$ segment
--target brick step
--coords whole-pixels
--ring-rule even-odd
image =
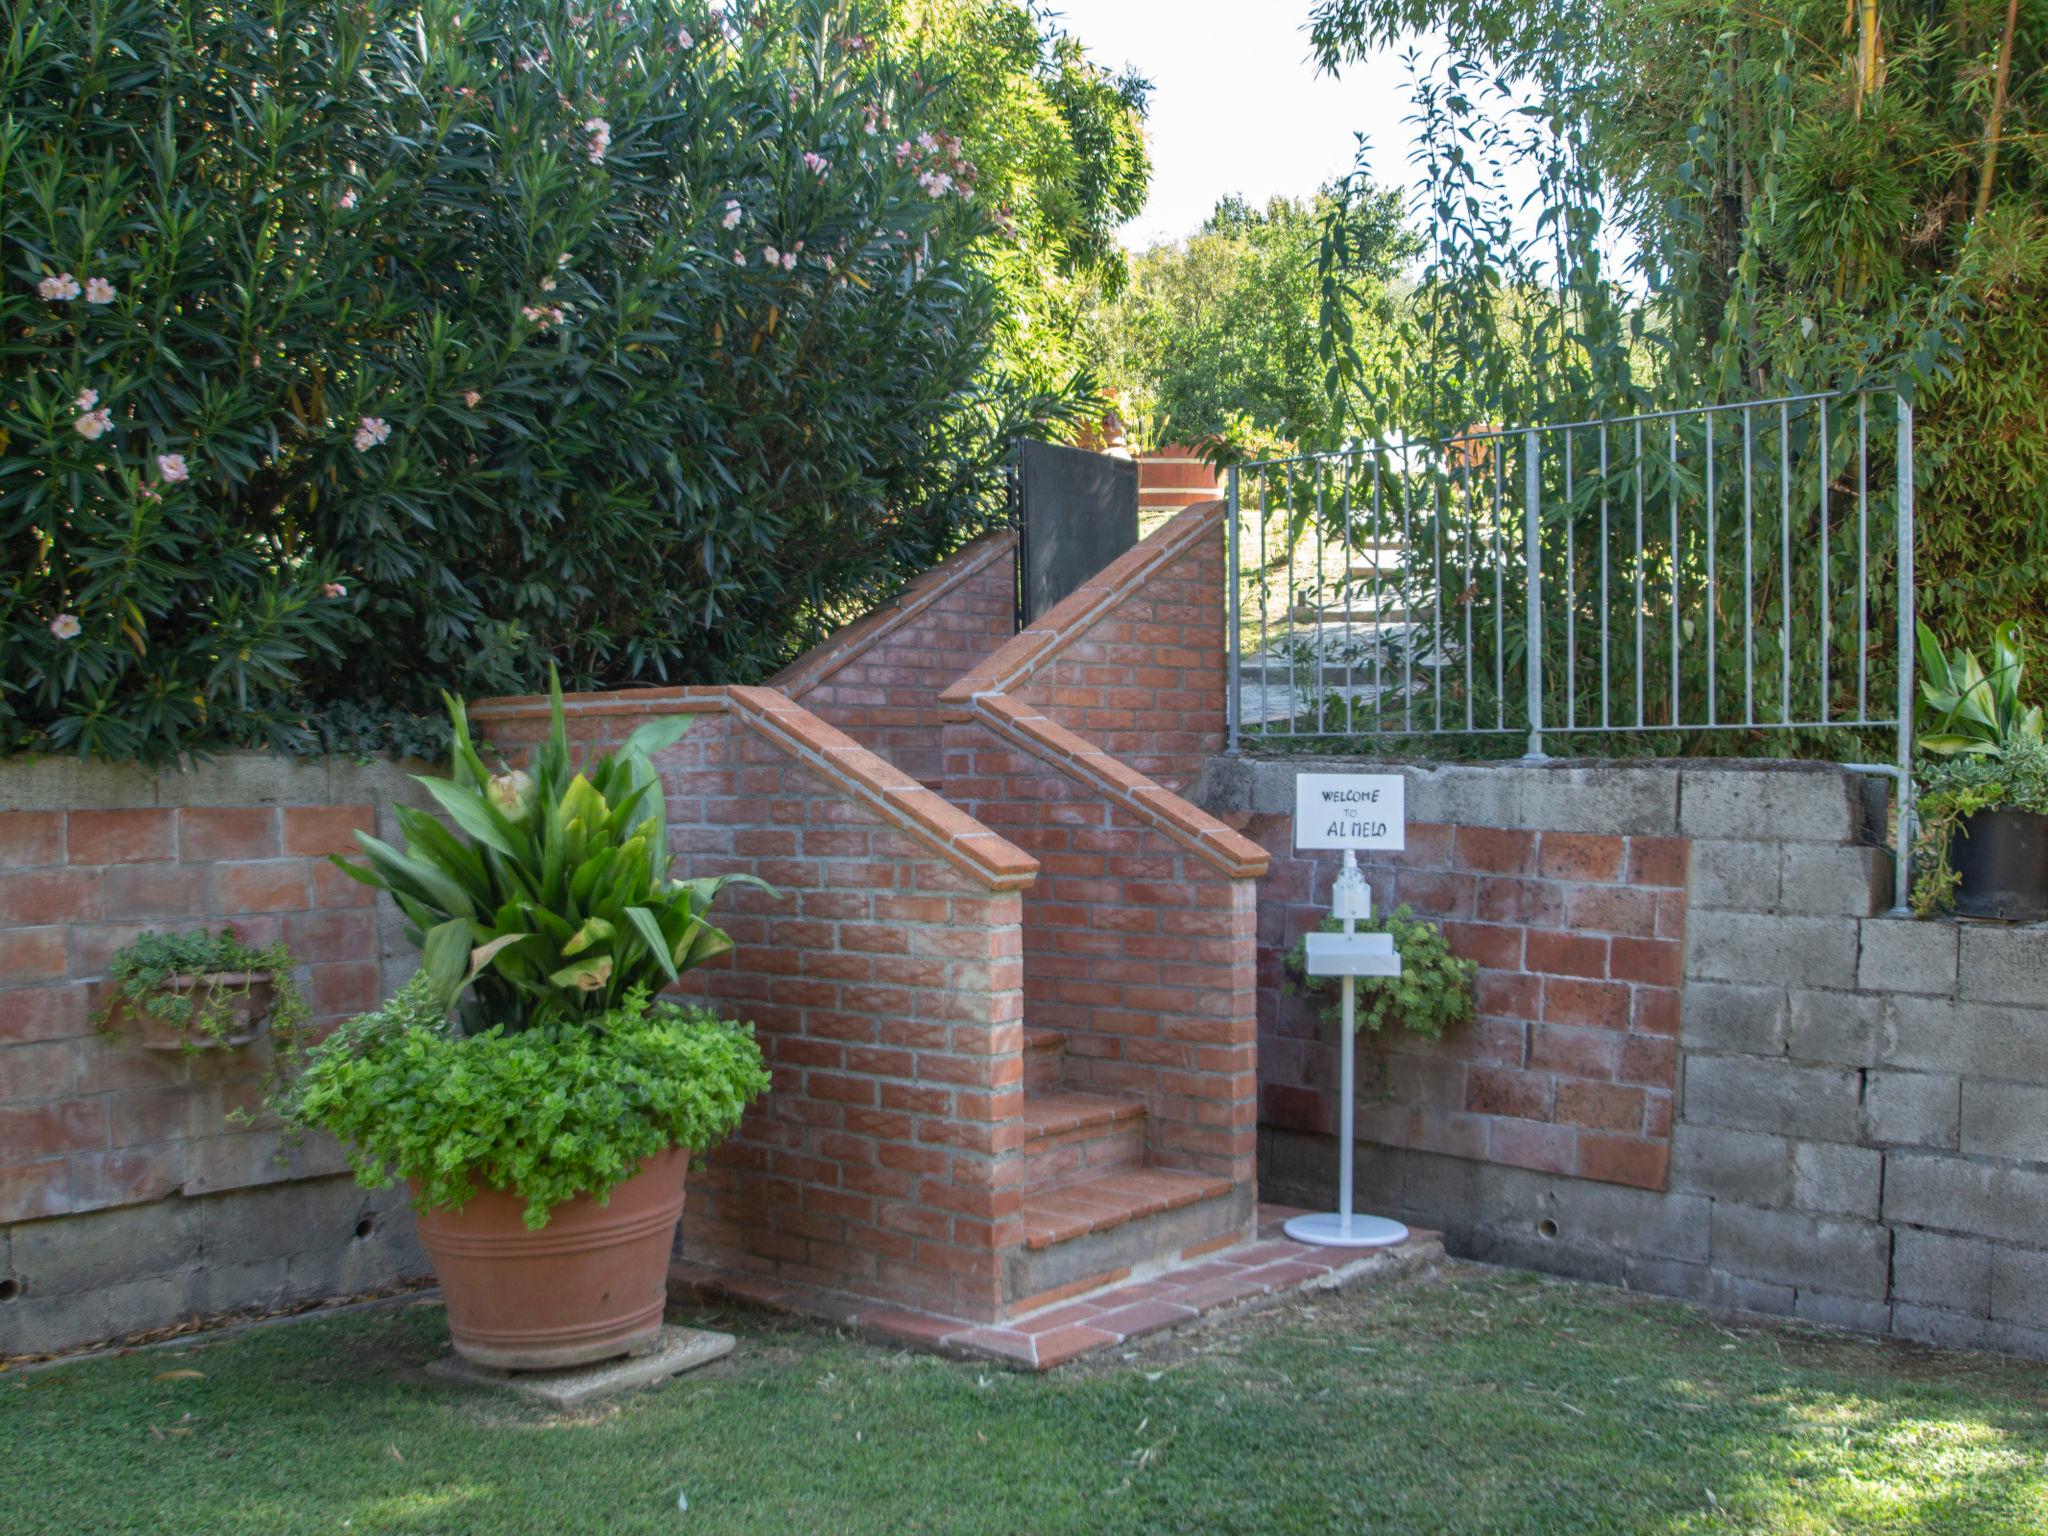
[[[1027,1250],[1038,1251],[1096,1233],[1112,1231],[1131,1222],[1229,1194],[1231,1186],[1226,1178],[1154,1168],[1133,1168],[1048,1188],[1027,1195],[1022,1212]]]
[[[1028,1096],[1057,1093],[1063,1084],[1065,1035],[1059,1029],[1027,1027],[1024,1032],[1023,1054],[1024,1072],[1024,1090]]]
[[[1249,1238],[1255,1189],[1251,1182],[1235,1186],[1221,1177],[1140,1166],[1026,1193],[1022,1207],[1025,1245],[1009,1251],[1003,1261],[1003,1293],[1012,1304],[1074,1287],[1099,1286],[1176,1261],[1190,1252]]]
[[[1026,1127],[1024,1188],[1032,1191],[1122,1169],[1134,1169],[1144,1160],[1145,1108],[1139,1100],[1064,1090],[1037,1094],[1027,1092],[1022,1114]]]

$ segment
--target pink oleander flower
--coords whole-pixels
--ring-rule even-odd
[[[819,177],[823,177],[829,169],[829,160],[822,155],[815,152],[807,151],[802,158],[806,167]]]
[[[63,302],[77,298],[82,289],[71,273],[65,272],[44,278],[38,284],[38,295],[46,301]]]
[[[763,259],[765,264],[771,267],[778,266],[781,261],[781,254],[774,246],[766,246],[763,251]]]
[[[99,402],[99,394],[95,389],[86,388],[81,391],[74,401],[75,407],[81,413],[91,411]]]
[[[953,178],[945,172],[928,171],[920,174],[918,181],[930,197],[937,198],[951,190],[954,184]]]
[[[558,269],[567,268],[571,263],[573,255],[569,252],[565,251],[558,254],[556,265]]]
[[[330,599],[341,599],[346,597],[347,591],[344,585],[338,582],[329,582],[322,587],[322,595]]]
[[[169,483],[179,483],[188,479],[190,471],[186,460],[182,454],[171,453],[158,455],[156,459],[157,468],[164,482]]]
[[[557,305],[528,305],[521,308],[522,317],[542,331],[567,323],[565,309]]]
[[[731,229],[737,226],[743,218],[743,210],[739,202],[729,200],[726,204],[721,223],[724,228]]]
[[[794,251],[783,253],[781,261],[782,268],[786,271],[793,271],[798,264],[798,254]]]
[[[347,189],[336,200],[336,206],[340,209],[346,211],[353,210],[358,205],[357,193],[352,189]]]
[[[544,292],[553,292],[557,286],[556,278],[547,275],[540,280],[539,287]]]
[[[359,419],[359,426],[352,438],[357,452],[366,452],[387,440],[390,434],[389,424],[382,417],[364,416]]]
[[[584,121],[582,127],[589,136],[589,141],[585,151],[587,159],[593,164],[601,163],[611,144],[611,127],[604,118],[593,117]]]
[[[743,251],[735,250],[732,254],[733,263],[740,267],[745,267],[747,263],[745,255]]]
[[[691,33],[685,27],[679,27],[676,34],[676,41],[679,48],[686,51],[694,47],[695,41]]]
[[[116,296],[116,291],[112,283],[101,277],[93,277],[86,281],[83,292],[86,302],[93,305],[105,305],[111,303]]]
[[[466,407],[473,409],[477,406],[482,398],[480,392],[474,389],[467,389],[462,394],[462,398]]]
[[[48,627],[53,636],[58,639],[67,641],[76,638],[82,631],[82,625],[77,616],[69,613],[60,613],[51,620]]]
[[[82,413],[73,421],[73,429],[80,435],[88,440],[96,440],[113,428],[110,409],[105,408]]]

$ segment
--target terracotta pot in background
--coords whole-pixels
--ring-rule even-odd
[[[530,1231],[523,1222],[525,1200],[508,1191],[480,1191],[458,1212],[431,1210],[417,1214],[418,1233],[442,1286],[454,1347],[478,1366],[512,1370],[561,1368],[621,1356],[658,1331],[663,1319],[668,1264],[683,1205],[688,1152],[677,1147],[648,1159],[637,1173],[611,1189],[607,1205],[583,1195],[552,1208],[544,1228]]]
[[[130,1001],[126,1008],[138,1024],[140,1044],[147,1050],[169,1050],[233,1048],[249,1045],[259,1037],[274,1005],[274,977],[270,971],[256,972],[212,972],[169,976],[157,990],[162,993],[183,996],[215,989],[226,992],[225,1002],[232,1020],[225,1034],[218,1039],[157,1016],[146,1004]]]

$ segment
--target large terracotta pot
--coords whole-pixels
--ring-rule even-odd
[[[639,1172],[612,1188],[607,1205],[583,1195],[552,1208],[546,1225],[536,1232],[523,1224],[524,1200],[509,1191],[480,1191],[459,1211],[421,1211],[416,1228],[442,1286],[453,1343],[459,1353],[476,1364],[499,1369],[552,1369],[618,1357],[654,1334],[662,1324],[669,1258],[683,1206],[688,1152],[680,1147],[649,1158]]]

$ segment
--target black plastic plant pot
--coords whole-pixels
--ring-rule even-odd
[[[1955,894],[1955,910],[1962,916],[2015,922],[2048,921],[2048,815],[2005,809],[1993,809],[1972,814],[1959,824],[1951,842],[1950,862],[1960,879]]]

